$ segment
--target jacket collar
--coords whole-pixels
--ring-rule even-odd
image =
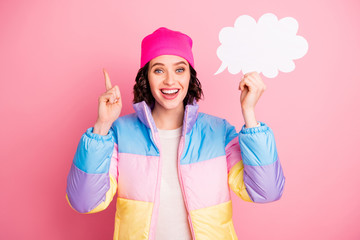
[[[137,103],[133,104],[133,107],[137,115],[141,122],[153,131],[158,132],[153,118],[151,112],[151,108],[147,105],[145,101],[144,101]],[[183,123],[182,135],[185,135],[190,132],[197,119],[198,113],[198,109],[199,107],[195,100],[194,100],[193,104],[189,104],[185,106],[185,109]]]

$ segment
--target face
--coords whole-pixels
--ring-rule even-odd
[[[184,108],[183,101],[187,94],[190,78],[190,70],[189,63],[183,58],[178,56],[172,55],[161,55],[151,60],[149,64],[148,76],[151,92],[156,101],[155,103],[155,107],[161,107],[167,110]]]

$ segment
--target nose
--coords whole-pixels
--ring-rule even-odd
[[[170,86],[173,85],[176,81],[175,82],[175,77],[172,73],[168,73],[165,78],[163,82],[165,82],[163,83]]]

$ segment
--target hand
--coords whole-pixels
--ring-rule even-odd
[[[245,74],[240,82],[239,86],[239,90],[241,90],[240,102],[241,104],[242,111],[254,111],[256,105],[260,97],[264,91],[265,91],[266,87],[260,76],[257,72],[251,72]]]
[[[101,134],[106,135],[112,124],[119,116],[121,112],[122,106],[121,96],[119,88],[116,84],[113,88],[109,76],[105,69],[103,69],[105,81],[106,92],[101,95],[98,100],[99,104],[98,105],[98,118],[94,127],[93,132]]]

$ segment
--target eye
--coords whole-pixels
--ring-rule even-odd
[[[153,72],[157,73],[161,73],[159,72],[163,70],[159,69],[155,69],[156,70]]]
[[[184,68],[180,68],[175,71],[179,72],[184,72],[186,70]]]

